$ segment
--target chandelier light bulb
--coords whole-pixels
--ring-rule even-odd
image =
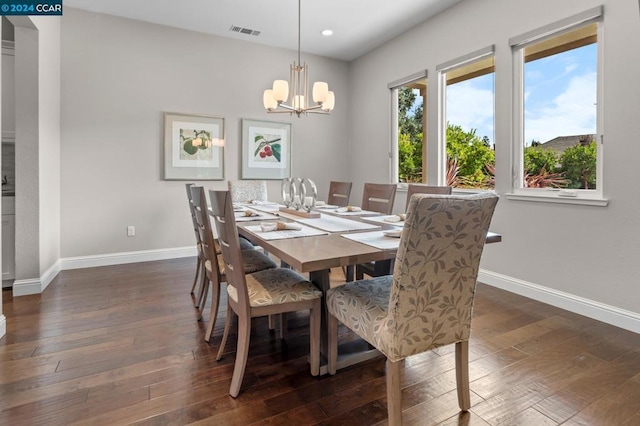
[[[263,98],[263,102],[264,108],[268,111],[275,109],[278,105],[278,102],[276,100],[272,89],[268,89],[264,91]]]
[[[313,93],[313,102],[322,104],[327,99],[328,91],[328,84],[325,82],[315,82],[313,85],[312,95]]]

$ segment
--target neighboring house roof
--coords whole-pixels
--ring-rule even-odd
[[[586,135],[581,135],[563,136],[557,137],[539,145],[540,148],[545,149],[550,149],[560,153],[564,152],[566,149],[579,144],[584,140],[587,144],[595,139],[596,135],[592,134],[588,134]]]

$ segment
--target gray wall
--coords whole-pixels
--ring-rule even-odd
[[[225,117],[226,138],[225,157],[226,179],[239,179],[241,128],[241,118],[259,119],[292,123],[293,175],[310,177],[318,183],[320,194],[327,193],[329,179],[347,179],[348,79],[348,63],[302,54],[310,69],[310,80],[325,79],[337,95],[336,108],[331,116],[313,115],[299,119],[285,115],[266,114],[262,106],[262,92],[277,78],[288,78],[289,66],[295,57],[295,52],[115,17],[65,8],[62,24],[62,70],[61,229],[61,257],[66,258],[135,251],[193,246],[193,235],[187,210],[184,181],[162,181],[163,112],[198,113]],[[204,181],[207,188],[226,188],[226,181]],[[137,237],[126,237],[126,225],[136,225]],[[279,196],[279,182],[269,182],[269,193]]]
[[[491,228],[504,235],[503,243],[487,246],[481,267],[489,271],[544,287],[551,292],[559,291],[640,314],[640,291],[637,284],[640,273],[640,227],[637,222],[640,199],[634,174],[640,152],[640,88],[637,77],[640,73],[640,19],[637,0],[537,0],[474,0],[461,3],[357,60],[351,64],[350,89],[351,108],[350,147],[352,159],[367,157],[367,161],[353,161],[350,177],[354,182],[354,199],[361,197],[362,184],[367,181],[389,181],[387,151],[390,132],[390,96],[387,83],[425,69],[429,72],[428,106],[429,180],[435,182],[435,142],[437,138],[437,103],[436,65],[493,44],[496,48],[496,106],[495,111],[497,174],[497,191],[502,195],[509,191],[511,126],[512,78],[511,51],[508,44],[509,38],[599,5],[605,4],[604,39],[604,132],[605,136],[604,179],[605,196],[611,200],[607,208],[508,200],[503,195],[498,205]]]

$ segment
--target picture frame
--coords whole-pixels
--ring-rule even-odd
[[[262,120],[242,119],[242,132],[241,179],[250,179],[279,180],[291,176],[291,123],[266,121]]]
[[[224,118],[210,115],[174,113],[164,112],[164,180],[224,180]]]

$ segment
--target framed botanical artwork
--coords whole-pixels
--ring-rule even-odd
[[[164,180],[224,180],[224,118],[212,116],[172,113],[164,113],[164,120],[165,133],[164,142]]]
[[[277,122],[242,119],[242,179],[282,179],[290,176],[291,160],[291,124]]]

